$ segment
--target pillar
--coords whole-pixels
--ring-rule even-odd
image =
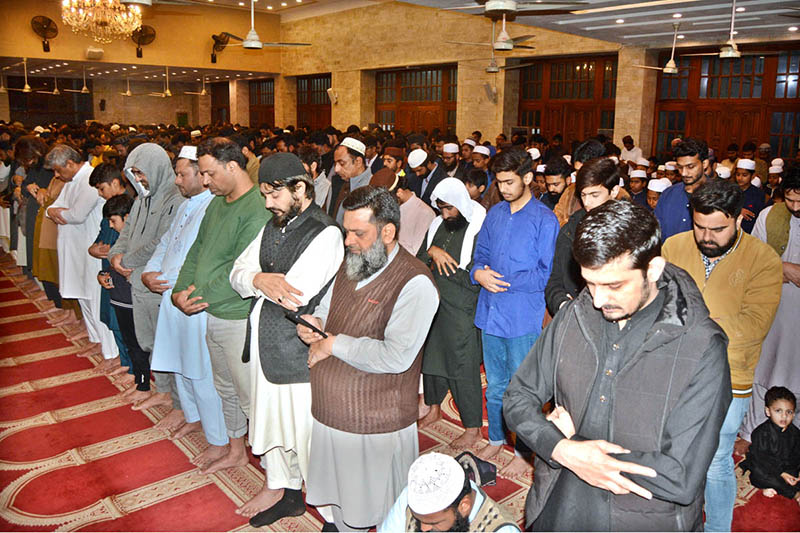
[[[249,81],[245,80],[231,80],[229,83],[229,96],[231,120],[232,124],[239,124],[243,126],[250,126],[250,116],[249,85]]]
[[[344,131],[350,124],[355,124],[362,128],[375,121],[375,100],[376,96],[375,73],[370,71],[360,70],[353,70],[349,71],[333,71],[331,77],[331,87],[337,96],[336,103],[331,102],[331,121],[333,126]]]
[[[296,77],[276,76],[274,79],[274,108],[275,122],[274,126],[284,127],[290,124],[296,124],[297,120],[297,82]]]
[[[0,120],[4,120],[6,123],[10,122],[10,111],[9,96],[7,92],[0,94]]]
[[[504,115],[510,104],[506,105],[506,98],[517,98],[517,92],[508,92],[506,85],[506,76],[504,71],[494,74],[484,72],[489,60],[482,59],[458,61],[457,121],[456,128],[459,139],[463,139],[470,135],[472,131],[481,130],[485,139],[493,139],[499,132],[504,131]]]
[[[648,51],[642,47],[624,47],[619,51],[618,60],[614,132],[614,143],[621,147],[623,137],[630,134],[634,139],[635,144],[642,149],[644,157],[648,157],[652,148],[657,84],[657,70],[636,68],[632,65],[651,65],[656,66],[658,57],[656,51]]]

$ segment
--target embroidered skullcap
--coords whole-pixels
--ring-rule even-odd
[[[755,170],[755,161],[750,159],[739,159],[737,163],[737,168],[753,171]]]
[[[623,188],[625,185],[624,179],[621,176],[619,179],[619,184],[618,184],[620,188]]]
[[[488,147],[481,145],[480,146],[476,146],[473,151],[476,153],[481,154],[487,157],[491,157],[491,153]]]
[[[716,173],[718,177],[722,179],[726,179],[730,178],[731,174],[731,173],[730,169],[726,166],[722,165],[718,165],[716,169]]]
[[[193,161],[197,161],[197,147],[192,145],[184,145],[181,149],[178,158],[188,159]]]
[[[261,163],[259,169],[259,183],[266,183],[270,184],[306,174],[305,170],[300,159],[294,154],[287,152],[278,152],[264,159]]]
[[[531,148],[527,150],[533,160],[537,160],[541,158],[541,154],[539,150],[536,148]]]
[[[768,174],[779,174],[783,172],[783,167],[777,166],[770,166],[768,170]]]
[[[466,475],[462,467],[454,458],[441,453],[431,452],[421,456],[411,465],[408,475],[408,485],[407,492],[409,508],[415,513],[426,515],[438,512],[453,504],[463,489]]]
[[[632,171],[631,171],[629,176],[630,178],[634,178],[647,179],[647,175],[646,171],[642,170],[634,170]]]
[[[661,193],[671,185],[666,184],[670,181],[664,178],[660,179],[651,180],[648,184],[648,190],[656,192]]]
[[[443,145],[443,152],[446,153],[459,153],[460,151],[460,147],[455,143],[447,143]]]
[[[573,171],[569,176],[567,182],[571,184],[577,183],[576,182],[576,172]]]
[[[45,131],[43,127],[40,125],[38,125],[32,130],[37,133],[41,133]]]
[[[752,179],[751,184],[756,187],[760,188],[762,185],[761,179],[757,176]]]
[[[347,137],[339,144],[351,149],[357,152],[363,156],[366,152],[366,148],[365,144],[351,137]]]
[[[781,158],[776,158],[772,160],[770,164],[772,166],[778,166],[782,168],[784,167],[784,160]]]
[[[418,167],[425,163],[426,159],[428,158],[428,154],[423,150],[418,148],[410,152],[408,156],[408,163],[409,167],[413,169]]]
[[[469,145],[474,148],[476,147],[477,143],[473,139],[469,138],[468,138],[464,140],[463,144],[465,144]]]
[[[642,166],[649,167],[649,160],[646,159],[642,157],[641,157],[637,159],[636,164],[638,166]]]

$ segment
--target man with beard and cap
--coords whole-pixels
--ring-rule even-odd
[[[664,243],[662,254],[666,260],[688,272],[700,289],[711,318],[723,329],[729,340],[727,350],[733,398],[720,431],[718,447],[707,473],[705,496],[705,531],[730,531],[737,484],[732,456],[736,436],[750,402],[755,369],[761,353],[761,345],[769,330],[779,304],[783,277],[781,259],[770,246],[745,232],[741,229],[743,194],[739,187],[729,181],[711,180],[693,192],[690,199],[692,211],[693,229],[671,237]]]
[[[164,149],[154,143],[144,143],[133,149],[126,160],[125,167],[134,177],[133,185],[137,193],[125,226],[114,246],[108,252],[109,261],[113,269],[130,280],[133,305],[132,315],[137,342],[143,354],[131,354],[131,358],[148,359],[148,365],[136,385],[137,392],[130,396],[135,409],[143,409],[159,405],[171,405],[176,412],[171,417],[182,418],[181,408],[173,374],[155,372],[156,395],[150,393],[149,360],[153,346],[161,296],[150,291],[144,284],[141,277],[145,267],[165,232],[170,228],[178,207],[184,200],[174,182],[175,176],[170,159]]]
[[[430,201],[431,195],[437,184],[446,177],[444,169],[435,153],[429,153],[421,149],[415,149],[410,152],[408,158],[408,165],[411,169],[412,175],[408,177],[408,182],[411,186],[414,192],[424,204],[431,205]]]
[[[674,148],[672,152],[676,159],[676,168],[679,173],[680,180],[673,185],[662,192],[654,212],[660,224],[663,240],[682,232],[692,230],[692,219],[689,207],[689,199],[691,194],[706,182],[706,175],[709,170],[709,159],[708,146],[703,140],[692,138],[680,141]]]
[[[52,148],[45,157],[45,165],[53,171],[55,177],[65,182],[57,199],[46,211],[46,216],[58,225],[57,250],[59,269],[59,292],[63,298],[74,298],[78,300],[89,337],[91,342],[99,342],[104,359],[112,359],[120,355],[113,333],[100,319],[101,288],[97,281],[97,272],[102,268],[100,259],[90,256],[87,251],[96,236],[102,217],[102,209],[105,201],[88,182],[93,168],[83,161],[77,151],[67,145],[59,144]]]
[[[471,199],[462,181],[455,178],[446,178],[438,184],[431,197],[442,213],[431,224],[424,244],[417,255],[418,259],[431,267],[440,296],[440,307],[432,325],[425,348],[422,368],[425,402],[432,409],[419,424],[420,429],[442,419],[440,406],[448,391],[452,392],[465,432],[451,443],[451,448],[462,449],[471,446],[481,438],[480,431],[482,424],[482,397],[480,370],[482,356],[479,330],[473,324],[480,286],[471,283],[470,274],[474,245],[486,214],[484,207]]]
[[[161,298],[152,353],[152,371],[173,373],[184,417],[170,421],[165,418],[161,426],[175,441],[194,431],[203,431],[209,447],[190,461],[195,465],[204,466],[208,458],[217,455],[228,443],[221,401],[214,385],[209,352],[205,338],[207,317],[205,311],[188,316],[171,304],[172,289],[188,252],[196,237],[207,208],[214,196],[204,185],[197,162],[197,146],[183,145],[176,162],[176,186],[186,200],[178,207],[171,227],[164,234],[150,259],[145,266],[141,282]]]
[[[333,521],[339,530],[370,528],[381,522],[403,488],[409,468],[418,455],[417,415],[422,347],[440,300],[429,269],[397,243],[397,230],[400,225],[399,207],[389,191],[369,186],[354,191],[343,203],[346,257],[333,283],[314,312],[301,317],[326,333],[326,338],[303,325],[297,325],[298,336],[310,346],[308,361],[311,379],[313,425],[306,501],[312,505],[332,505]]]
[[[503,508],[493,500],[473,481],[466,474],[465,469],[452,457],[438,452],[430,452],[419,457],[409,469],[408,484],[377,531],[391,533],[403,531],[488,531],[504,533],[512,533],[520,530]]]
[[[337,196],[332,204],[332,210],[327,211],[340,225],[343,220],[344,210],[340,208],[343,201],[353,190],[369,185],[372,175],[371,169],[367,166],[365,157],[366,149],[364,143],[351,137],[346,137],[337,147],[334,152],[335,173],[343,179],[344,183],[339,190]]]
[[[172,301],[186,316],[207,310],[206,337],[215,387],[221,399],[229,443],[227,447],[216,448],[213,456],[206,456],[200,472],[211,473],[228,468],[247,465],[249,459],[245,444],[250,406],[250,364],[242,362],[250,303],[234,291],[230,284],[229,278],[234,262],[272,215],[266,210],[258,189],[251,181],[246,171],[246,160],[238,145],[229,139],[218,137],[204,141],[198,148],[198,164],[204,184],[215,197],[207,208],[194,242],[188,252],[173,289]]]
[[[460,149],[457,143],[445,143],[443,146],[442,160],[444,164],[444,169],[446,177],[454,177],[462,180],[467,170],[467,164],[460,159]]]
[[[768,207],[760,213],[751,235],[770,245],[781,257],[784,281],[781,287],[781,298],[775,319],[762,345],[761,356],[755,371],[752,396],[748,412],[738,434],[746,441],[750,442],[752,432],[763,419],[765,394],[770,387],[778,385],[784,386],[796,395],[800,395],[800,372],[797,361],[797,326],[800,322],[800,168],[795,167],[787,171],[780,185],[785,200]],[[793,424],[800,426],[800,420],[796,417]]]
[[[259,171],[260,189],[273,218],[235,261],[230,277],[231,286],[244,298],[254,298],[249,317],[249,343],[245,347],[244,357],[251,359],[251,403],[249,421],[249,438],[253,454],[260,455],[266,478],[263,489],[236,511],[249,519],[252,527],[262,527],[287,516],[299,516],[305,512],[301,485],[307,480],[312,420],[307,346],[298,338],[295,325],[286,316],[287,312],[302,314],[310,313],[317,306],[341,264],[344,253],[342,234],[335,221],[314,203],[314,185],[299,159],[292,154],[277,153],[264,160]]]

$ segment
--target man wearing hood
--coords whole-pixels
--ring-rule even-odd
[[[473,324],[480,286],[472,284],[470,277],[474,245],[486,214],[484,207],[471,199],[463,182],[451,176],[442,180],[434,189],[431,196],[441,213],[430,225],[424,243],[416,257],[432,268],[434,280],[440,295],[440,306],[432,324],[425,348],[422,368],[425,402],[432,409],[419,424],[420,429],[441,419],[440,405],[449,389],[452,393],[466,431],[450,445],[456,449],[467,448],[479,440],[482,423],[482,397],[480,370],[482,355],[479,329]]]
[[[153,143],[144,143],[133,149],[127,157],[125,167],[135,178],[133,185],[137,194],[126,223],[116,243],[109,251],[108,255],[112,268],[130,280],[133,305],[134,327],[138,344],[146,352],[152,352],[161,296],[150,291],[142,281],[142,275],[163,234],[170,228],[177,209],[184,200],[174,182],[175,176],[170,159],[164,149]],[[177,392],[174,387],[174,375],[156,372],[155,377],[157,394],[138,395],[139,403],[134,405],[134,409],[144,409],[161,404],[172,405],[176,411],[180,410]],[[137,390],[150,391],[149,379],[145,378],[143,383],[136,383]]]

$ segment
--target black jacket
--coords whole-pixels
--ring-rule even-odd
[[[561,227],[557,238],[551,274],[545,289],[545,299],[548,310],[551,316],[555,316],[563,302],[568,302],[576,298],[585,285],[579,266],[572,255],[572,248],[577,226],[586,214],[585,209],[580,209],[571,216],[565,225]]]
[[[634,494],[607,496],[603,489],[596,489],[599,498],[580,505],[604,505],[600,501],[608,501],[612,530],[659,531],[701,530],[703,525],[702,510],[706,473],[718,445],[719,432],[731,400],[729,368],[727,358],[727,338],[721,328],[711,320],[699,290],[686,272],[668,263],[657,285],[665,294],[664,304],[641,346],[627,361],[615,377],[609,428],[610,441],[632,451],[620,459],[653,468],[659,474],[654,478],[630,476],[635,482],[653,493],[653,500],[646,500]],[[529,525],[539,515],[546,504],[566,508],[571,502],[547,501],[563,467],[551,459],[553,449],[564,437],[556,427],[545,419],[541,407],[552,398],[569,412],[578,431],[573,440],[583,440],[580,434],[583,415],[589,401],[600,401],[589,396],[596,375],[604,369],[598,365],[598,340],[603,338],[604,319],[601,312],[593,307],[590,292],[585,288],[575,300],[562,309],[545,329],[511,381],[503,400],[505,422],[535,453],[535,479],[526,503],[526,520]],[[592,530],[592,524],[575,524],[573,530]]]

